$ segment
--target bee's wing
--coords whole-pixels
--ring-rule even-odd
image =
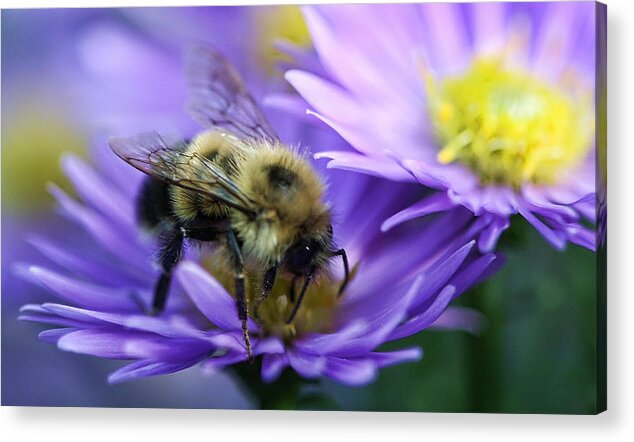
[[[208,159],[196,153],[189,153],[185,151],[186,143],[182,141],[165,140],[162,136],[155,132],[150,132],[131,137],[114,137],[109,140],[110,147],[119,157],[139,170],[153,177],[199,193],[208,197],[213,200],[217,200],[253,216],[256,211],[254,203],[245,195],[225,172]]]
[[[187,109],[195,120],[204,127],[225,129],[238,136],[249,138],[262,138],[275,143],[279,138],[245,86],[239,74],[226,58],[213,49],[203,46],[196,46],[191,49],[188,55],[188,81],[189,99],[187,105]]]

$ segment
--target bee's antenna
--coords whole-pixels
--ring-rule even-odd
[[[346,287],[349,282],[350,278],[349,264],[347,256],[345,249],[340,249],[333,252],[331,256],[341,256],[343,261],[344,269],[344,280],[339,289],[337,295],[338,297],[341,296]]]

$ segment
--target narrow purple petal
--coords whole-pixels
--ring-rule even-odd
[[[90,205],[107,217],[120,224],[130,226],[135,224],[134,208],[131,199],[126,197],[119,192],[119,190],[110,185],[98,176],[96,172],[83,161],[73,155],[67,155],[62,158],[62,166],[66,174],[73,184],[75,189],[78,193],[84,202]]]
[[[308,103],[296,94],[286,93],[275,93],[267,96],[263,101],[263,105],[289,114],[305,123],[309,123],[318,126],[323,126],[322,122],[317,120],[306,112],[309,108]]]
[[[140,286],[147,285],[154,281],[155,276],[148,273],[138,274],[134,276],[129,275],[119,266],[114,266],[107,262],[97,262],[90,258],[85,256],[81,256],[77,251],[71,251],[44,238],[36,237],[28,238],[28,242],[32,245],[41,253],[49,259],[72,273],[80,275],[88,280],[101,284],[114,285]]]
[[[62,275],[51,270],[36,266],[29,266],[22,274],[29,279],[46,287],[58,294],[61,298],[71,302],[79,306],[92,309],[105,310],[138,310],[138,306],[132,300],[128,291],[109,288],[76,280]]]
[[[452,300],[456,292],[455,286],[446,286],[441,292],[431,305],[421,314],[410,319],[406,322],[395,329],[387,338],[389,340],[396,340],[416,333],[428,327],[437,320]]]
[[[213,374],[226,367],[233,364],[242,362],[246,362],[248,355],[244,352],[230,352],[222,356],[214,357],[207,359],[201,364],[202,368],[207,375]]]
[[[409,182],[413,181],[413,177],[405,170],[397,164],[382,158],[374,158],[350,152],[336,151],[330,151],[328,152],[321,152],[314,155],[315,159],[331,158],[331,160],[328,164],[328,168],[332,168],[367,173],[371,175],[396,181]]]
[[[186,292],[200,311],[213,323],[222,329],[229,330],[237,330],[241,328],[237,310],[236,302],[220,283],[197,264],[190,261],[185,261],[179,265],[175,273],[176,277],[179,281]],[[256,329],[257,327],[253,321],[249,320],[249,329]]]
[[[126,232],[122,229],[115,226],[97,213],[71,199],[68,195],[55,185],[51,185],[49,189],[60,205],[64,214],[79,224],[92,235],[95,240],[106,250],[126,263],[126,265],[138,272],[143,273],[149,271],[149,265],[147,265],[148,257],[138,249],[132,246],[137,241],[133,236],[132,231]]]
[[[456,74],[464,67],[471,57],[471,50],[467,36],[465,23],[461,18],[460,6],[448,3],[428,3],[420,5],[423,19],[423,26],[425,30],[425,46],[432,59],[431,64],[435,70],[445,75]]]
[[[490,54],[499,50],[504,43],[506,35],[505,24],[506,16],[505,12],[506,6],[503,2],[485,2],[481,3],[475,3],[471,4],[473,21],[474,47],[475,52],[479,54]]]
[[[289,363],[297,373],[306,378],[315,378],[321,376],[326,365],[326,358],[323,356],[310,355],[294,349],[289,349],[286,353]]]
[[[474,260],[463,268],[451,279],[450,284],[455,287],[457,296],[477,282],[480,277],[492,263],[496,260],[497,256],[493,253],[489,253]]]
[[[510,220],[506,217],[495,217],[488,226],[488,227],[483,230],[479,237],[478,244],[481,252],[486,253],[492,251],[495,247],[500,236],[510,225]]]
[[[267,354],[281,354],[285,352],[285,348],[284,344],[280,338],[276,336],[272,336],[258,341],[253,350],[254,355]]]
[[[343,89],[311,73],[298,70],[292,70],[285,73],[285,78],[317,112],[330,115],[328,116],[342,125],[357,126],[364,124],[365,117],[366,118],[362,103],[351,96]]]
[[[55,329],[50,329],[42,331],[38,334],[38,338],[43,341],[49,343],[56,344],[59,340],[61,338],[70,333],[75,332],[78,328],[53,328]]]
[[[288,360],[285,354],[276,354],[268,355],[268,354],[263,356],[262,362],[262,366],[261,375],[264,382],[272,382],[278,378],[284,368],[288,366]]]
[[[200,362],[200,358],[190,360],[170,362],[145,360],[138,361],[127,365],[111,374],[108,378],[108,383],[113,384],[130,381],[136,379],[153,376],[169,374],[184,370]]]
[[[566,246],[566,240],[565,236],[561,232],[557,232],[552,230],[535,216],[531,211],[524,208],[525,207],[520,207],[519,210],[520,214],[532,225],[537,229],[540,234],[558,250],[564,250]]]
[[[354,344],[354,340],[368,331],[368,324],[362,320],[357,320],[348,324],[342,329],[334,333],[324,334],[314,334],[303,337],[294,344],[294,347],[304,352],[315,354],[325,354],[339,350],[345,344]]]
[[[67,334],[58,341],[58,347],[63,350],[77,353],[88,354],[104,358],[119,359],[170,359],[174,357],[182,357],[186,354],[201,354],[212,350],[211,346],[196,340],[172,340],[149,333],[130,331],[124,329],[104,328],[92,328],[90,329],[80,330]]]
[[[357,386],[365,385],[371,382],[376,378],[377,372],[377,366],[372,360],[359,358],[360,359],[347,359],[335,357],[328,357],[325,369],[324,374],[337,381],[345,384]]]
[[[413,362],[421,360],[423,356],[423,350],[417,347],[388,352],[376,352],[370,353],[367,357],[373,361],[380,368],[406,362]]]
[[[439,260],[430,268],[423,273],[418,284],[413,285],[411,289],[414,293],[410,309],[414,309],[428,301],[431,297],[442,289],[456,274],[475,245],[474,241],[469,242],[454,252],[444,260]]]
[[[412,219],[425,216],[434,213],[448,210],[454,207],[453,203],[448,197],[446,193],[436,192],[387,219],[381,226],[381,230],[385,232],[402,223]]]
[[[480,334],[486,326],[486,317],[480,312],[474,309],[463,307],[448,307],[447,310],[429,327],[432,328],[446,330],[461,330],[476,335]]]

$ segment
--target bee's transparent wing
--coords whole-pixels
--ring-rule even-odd
[[[251,215],[255,213],[254,203],[245,195],[225,172],[208,159],[196,153],[189,153],[185,151],[186,143],[180,140],[166,140],[156,132],[150,132],[130,137],[114,137],[109,140],[110,147],[119,157],[139,170],[153,177],[207,196],[211,199],[221,201],[228,205]]]
[[[238,72],[225,57],[213,49],[203,46],[196,46],[191,49],[188,55],[187,69],[189,97],[187,109],[195,120],[204,127],[225,129],[238,136],[248,138],[265,139],[275,143],[279,138],[245,86]]]

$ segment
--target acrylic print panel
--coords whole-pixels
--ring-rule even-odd
[[[594,2],[495,3],[24,10],[2,10],[2,210],[2,357],[3,405],[290,409],[590,414],[605,410],[606,94],[606,8]]]

